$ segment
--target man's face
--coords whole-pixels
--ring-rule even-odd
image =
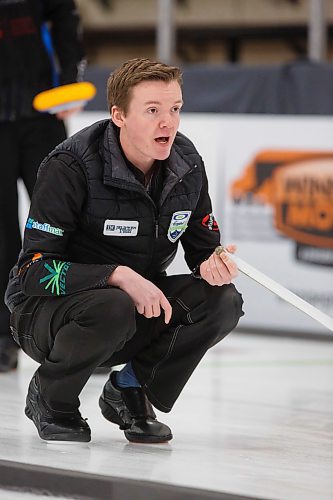
[[[151,167],[155,160],[165,160],[170,154],[170,150],[179,126],[180,117],[179,115],[182,104],[182,94],[180,86],[177,81],[166,82],[160,81],[146,81],[138,84],[132,88],[130,103],[126,116],[119,108],[113,107],[112,114],[113,121],[120,127],[120,143],[127,158],[136,166],[145,172]]]

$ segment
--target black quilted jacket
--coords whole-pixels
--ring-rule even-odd
[[[192,270],[211,254],[220,241],[220,233],[211,213],[211,205],[203,162],[194,146],[184,135],[177,133],[169,158],[162,163],[164,181],[158,204],[154,203],[126,163],[119,146],[117,130],[110,120],[103,120],[84,129],[58,146],[41,164],[26,226],[23,247],[17,266],[13,269],[6,296],[6,302],[10,309],[29,295],[63,295],[94,288],[105,287],[108,278],[116,265],[127,265],[151,281],[165,271],[175,256],[179,240],[184,248],[186,262]]]

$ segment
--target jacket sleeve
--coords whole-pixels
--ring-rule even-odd
[[[84,51],[81,36],[81,32],[79,16],[75,4],[73,0],[46,0],[44,3],[44,18],[51,23],[51,34],[53,43],[60,67],[60,83],[64,84],[72,83],[78,80],[78,70],[84,56]]]
[[[44,296],[66,295],[81,291],[90,289],[107,287],[107,279],[117,265],[87,264],[69,262],[67,256],[67,249],[71,236],[76,230],[81,216],[81,212],[86,199],[87,185],[85,176],[79,164],[72,157],[64,152],[45,160],[40,169],[33,196],[24,234],[23,248],[18,262],[19,272],[21,276],[22,291],[27,295]]]
[[[201,263],[209,257],[220,243],[220,231],[212,213],[212,207],[210,197],[208,191],[208,183],[206,173],[202,164],[202,185],[200,194],[196,208],[192,214],[189,221],[188,227],[181,238],[181,242],[184,249],[184,256],[187,264],[192,271],[196,273]]]

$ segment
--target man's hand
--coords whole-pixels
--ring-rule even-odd
[[[139,314],[143,314],[146,318],[159,317],[163,308],[165,317],[165,323],[168,324],[171,318],[172,312],[172,308],[169,302],[161,290],[151,282],[140,275],[127,266],[118,266],[111,275],[108,280],[109,285],[118,287],[127,293],[133,300]]]
[[[221,286],[225,284],[230,284],[233,279],[238,275],[238,271],[237,266],[230,256],[226,252],[222,252],[218,256],[214,251],[211,256],[205,261],[200,265],[200,273],[201,277],[211,285],[216,286]],[[225,248],[231,253],[233,253],[237,250],[235,245],[230,245]]]

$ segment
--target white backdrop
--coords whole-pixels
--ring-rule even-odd
[[[236,242],[239,256],[303,297],[333,317],[333,284],[332,267],[313,265],[297,261],[295,257],[295,241],[282,236],[273,228],[273,208],[269,206],[237,206],[228,192],[233,181],[241,176],[246,166],[257,153],[264,149],[311,150],[333,152],[333,118],[317,117],[295,117],[239,115],[192,114],[183,114],[180,130],[192,139],[205,161],[214,211],[223,235],[223,243]],[[247,278],[240,275],[235,284],[243,294],[245,315],[241,322],[242,327],[279,330],[328,333],[324,328],[308,317]],[[70,134],[100,119],[106,118],[107,114],[85,112],[69,120],[68,129]],[[27,213],[29,200],[20,184],[20,215],[23,226]],[[189,272],[180,252],[169,271],[175,273]],[[333,176],[333,162],[330,170]],[[333,201],[331,196],[332,212],[333,214]]]

